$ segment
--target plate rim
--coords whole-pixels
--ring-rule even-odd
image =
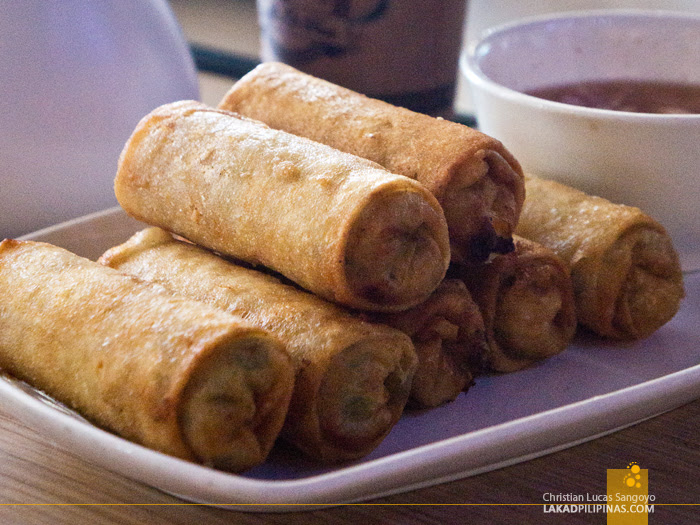
[[[39,397],[46,395],[29,385],[24,389],[14,384],[17,380],[0,377],[0,400],[16,402],[4,404],[6,411],[32,429],[50,430],[53,444],[86,461],[189,501],[236,510],[255,511],[269,510],[271,504],[277,510],[302,510],[306,507],[332,506],[366,500],[446,482],[501,468],[555,452],[611,433],[681,406],[700,397],[700,364],[611,392],[416,447],[328,472],[295,479],[270,480],[253,478],[217,470],[164,454],[128,440],[101,428],[82,418],[48,404]],[[484,457],[494,435],[508,437],[506,445],[518,449],[520,453],[501,461],[490,462]],[[439,476],[426,479],[423,471],[432,464],[442,466]],[[590,421],[602,419],[609,422],[593,431],[588,430]],[[466,463],[459,458],[467,452],[480,459],[477,463]],[[532,440],[533,436],[549,436],[545,442]],[[375,490],[367,492],[362,484],[370,482]],[[558,430],[567,431],[565,439],[560,439]]]

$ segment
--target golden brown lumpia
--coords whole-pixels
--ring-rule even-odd
[[[264,461],[282,426],[294,383],[294,369],[282,343],[265,331],[206,304],[174,296],[159,287],[153,286],[49,244],[6,240],[0,244],[0,368],[42,390],[98,424],[136,442],[168,454],[233,471],[241,471]]]
[[[511,236],[516,224],[524,198],[522,169],[517,161],[501,142],[466,126],[404,109],[360,94],[306,74],[284,64],[269,62],[262,64],[235,83],[220,103],[219,108],[233,111],[264,122],[274,128],[283,130],[321,142],[343,151],[375,161],[390,171],[417,180],[435,195],[443,208],[449,226],[452,260],[462,262],[486,259],[491,252],[503,253],[512,249]]]
[[[503,372],[512,372],[563,351],[573,338],[577,326],[573,289],[568,268],[550,249],[514,235],[515,250],[509,254],[498,256],[480,267],[463,268],[461,274],[481,310],[486,328],[489,350],[481,355],[482,359],[475,369]]]
[[[384,323],[399,329],[411,337],[418,357],[418,367],[413,379],[410,398],[413,404],[420,407],[433,407],[455,399],[461,391],[465,391],[473,384],[472,363],[481,361],[481,356],[487,349],[484,321],[477,305],[473,300],[464,283],[458,279],[445,279],[428,300],[413,308],[403,312],[388,314],[375,314],[369,317],[374,321]]]
[[[236,265],[195,245],[176,240],[168,233],[157,228],[149,228],[138,233],[122,245],[112,248],[99,259],[102,263],[173,290],[212,304],[245,318],[248,322],[268,330],[284,342],[299,370],[287,420],[282,435],[311,457],[326,461],[353,459],[367,454],[380,443],[400,417],[407,399],[416,364],[416,356],[410,340],[406,335],[389,327],[363,322],[339,307],[263,273]]]
[[[449,239],[443,212],[434,197],[417,182],[390,173],[374,163],[294,135],[272,129],[264,124],[188,100],[163,106],[143,118],[122,151],[115,183],[116,198],[129,214],[145,222],[170,230],[196,243],[253,264],[261,264],[280,273],[305,288],[328,299],[354,307],[389,311],[407,308],[424,300],[440,284],[449,263]]]
[[[648,336],[672,318],[679,308],[684,292],[682,274],[678,256],[668,235],[660,224],[637,208],[612,203],[603,198],[595,197],[553,181],[527,176],[526,185],[527,196],[517,233],[550,248],[570,266],[575,293],[578,320],[581,324],[603,336],[625,339],[636,339]]]

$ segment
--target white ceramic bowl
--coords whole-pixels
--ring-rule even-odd
[[[570,13],[526,19],[495,28],[462,56],[461,66],[471,88],[478,125],[482,131],[502,141],[530,173],[557,180],[616,202],[637,206],[660,221],[673,237],[685,271],[700,269],[700,114],[651,114],[590,108],[550,101],[524,94],[534,89],[588,81],[626,79],[700,85],[700,16],[670,12],[633,10],[627,11],[608,10]]]

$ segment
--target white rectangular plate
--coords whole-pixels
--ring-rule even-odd
[[[565,352],[529,369],[507,375],[478,378],[476,385],[452,403],[428,411],[407,411],[383,443],[367,457],[354,463],[331,467],[319,466],[305,460],[289,448],[278,446],[265,464],[242,475],[229,474],[184,461],[139,446],[98,428],[24,384],[0,375],[0,401],[14,416],[50,437],[56,444],[82,456],[87,461],[191,501],[245,510],[270,510],[265,504],[276,504],[275,510],[301,510],[304,504],[334,505],[373,498],[465,477],[530,459],[601,436],[700,398],[700,273],[686,275],[686,297],[677,316],[650,338],[636,343],[613,343],[589,336],[580,336]],[[47,241],[93,259],[143,226],[116,208],[31,234],[24,238]]]

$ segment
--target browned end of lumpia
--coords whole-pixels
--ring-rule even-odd
[[[445,274],[449,260],[447,238],[442,235],[442,218],[419,192],[407,191],[396,191],[390,188],[386,191],[373,194],[372,202],[362,209],[350,230],[345,248],[346,257],[345,262],[347,280],[350,288],[356,290],[365,305],[412,305],[425,298],[425,291],[435,289]]]
[[[204,359],[194,371],[183,392],[183,406],[180,411],[179,422],[185,441],[202,462],[220,469],[234,471],[241,471],[241,465],[254,466],[264,461],[276,440],[286,416],[286,410],[279,410],[280,406],[287,407],[291,398],[293,379],[293,369],[288,355],[277,347],[270,347],[269,336],[260,336],[252,333],[229,342],[226,349]]]
[[[457,279],[445,279],[428,300],[405,312],[375,316],[374,320],[385,323],[401,330],[410,336],[414,344],[418,358],[418,365],[411,389],[411,400],[414,405],[424,407],[433,407],[455,399],[459,393],[468,389],[472,383],[472,364],[481,360],[486,348],[486,338],[483,319],[478,307],[472,298],[463,282]]]
[[[519,217],[524,197],[522,177],[518,170],[513,168],[513,160],[505,158],[500,152],[492,149],[483,149],[475,153],[466,154],[450,168],[451,173],[445,177],[449,181],[440,199],[448,223],[453,254],[452,261],[460,263],[476,263],[485,261],[492,253],[501,254],[510,253],[513,249],[512,236]]]
[[[489,343],[489,351],[482,356],[481,368],[502,372],[510,372],[563,351],[575,335],[576,323],[573,289],[568,268],[551,250],[515,235],[515,252],[497,257],[485,265],[476,268],[462,269],[462,275],[483,314]]]
[[[376,447],[400,418],[409,396],[411,382],[416,366],[416,357],[414,352],[376,352],[377,342],[367,346],[361,342],[345,349],[332,357],[318,389],[317,409],[323,440],[326,444],[318,451],[325,460],[353,459]],[[285,433],[294,427],[294,412],[297,407],[293,403],[290,407],[290,416]],[[304,450],[305,444],[295,439],[295,444]],[[387,341],[383,346],[388,349],[392,341]],[[301,375],[306,374],[302,368]]]

